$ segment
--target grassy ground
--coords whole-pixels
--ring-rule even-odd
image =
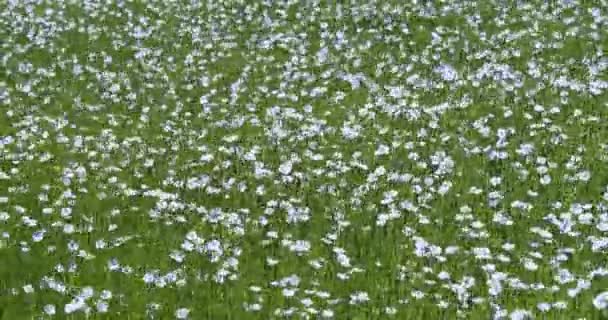
[[[92,318],[99,319],[275,319],[289,317],[300,319],[420,319],[487,318],[600,319],[607,317],[608,289],[608,144],[607,2],[532,2],[528,3],[448,1],[433,6],[410,2],[226,1],[222,2],[140,1],[14,1],[0,3],[0,306],[0,319]]]

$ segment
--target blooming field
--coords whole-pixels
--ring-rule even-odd
[[[608,316],[608,5],[607,1],[339,1],[339,5],[316,1],[155,1],[0,0],[0,319],[331,319],[601,319]]]

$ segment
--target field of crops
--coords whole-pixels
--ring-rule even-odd
[[[0,0],[0,319],[244,319],[608,319],[608,1],[326,1],[310,0],[266,1]]]

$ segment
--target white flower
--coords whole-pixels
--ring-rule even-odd
[[[448,280],[450,279],[450,275],[449,273],[445,271],[441,271],[437,276],[440,280]]]
[[[600,310],[607,309],[608,309],[608,291],[605,291],[596,296],[593,300],[593,304],[595,308]]]
[[[332,310],[326,309],[321,312],[321,316],[324,318],[333,318],[334,314],[334,312]]]
[[[56,309],[55,305],[50,304],[46,304],[43,309],[46,314],[51,316],[55,314],[56,314]]]
[[[526,258],[524,260],[524,268],[531,271],[536,271],[538,268],[538,266],[532,259]]]
[[[491,252],[489,248],[481,247],[477,247],[472,249],[473,253],[477,259],[491,259],[492,257]]]
[[[397,313],[397,309],[394,307],[389,306],[385,307],[385,313],[388,315],[395,315]]]
[[[177,319],[187,319],[190,312],[190,310],[186,308],[181,308],[176,310],[175,315]]]
[[[532,314],[529,311],[525,310],[517,309],[519,310],[515,310],[510,314],[509,318],[512,320],[519,320],[530,319],[532,318]]]
[[[153,283],[156,279],[157,278],[155,274],[150,272],[146,272],[143,277],[143,281],[147,284]]]
[[[104,313],[108,312],[109,307],[107,302],[103,301],[98,301],[96,305],[96,308],[99,313]]]
[[[184,261],[185,255],[183,252],[176,250],[172,252],[171,251],[170,255],[169,255],[171,259],[179,263],[181,263]]]
[[[74,233],[75,229],[75,227],[71,224],[65,224],[63,230],[64,233],[66,234],[70,234]]]
[[[344,250],[338,249],[339,248],[334,248],[334,252],[336,253],[336,258],[339,264],[344,267],[349,267],[351,266],[349,257],[345,254]]]
[[[35,242],[39,242],[43,240],[44,238],[45,230],[39,230],[41,231],[37,231],[32,234],[32,240]]]
[[[292,169],[292,163],[289,161],[285,161],[287,162],[282,163],[279,168],[279,172],[284,175],[289,175]]]
[[[443,195],[447,194],[447,193],[450,189],[452,187],[452,183],[448,181],[444,181],[439,187],[437,191],[439,194],[443,196]]]
[[[490,178],[490,184],[493,186],[497,186],[501,184],[502,180],[502,178],[497,176],[493,176],[495,177]]]
[[[537,307],[541,312],[548,312],[552,307],[550,303],[543,302],[538,304]]]
[[[591,174],[589,171],[585,170],[585,171],[578,172],[576,175],[577,179],[580,181],[586,182],[590,180],[591,176]]]
[[[289,246],[290,250],[297,253],[297,254],[301,254],[307,252],[311,249],[311,243],[305,240],[297,240]]]
[[[433,70],[437,73],[440,74],[443,80],[446,81],[451,81],[449,82],[456,80],[458,77],[458,72],[451,65],[445,64],[443,64]]]
[[[34,291],[34,287],[32,285],[28,284],[24,286],[23,287],[23,291],[27,294],[33,293]]]
[[[329,50],[327,47],[323,47],[317,52],[316,56],[319,63],[322,64],[326,62],[329,54]]]
[[[300,302],[306,307],[311,307],[314,303],[314,301],[312,299],[308,298],[303,298],[305,299],[301,299]]]
[[[83,299],[77,299],[73,300],[64,306],[64,311],[66,314],[70,314],[76,311],[78,311],[83,309],[87,306],[86,305]]]
[[[104,300],[107,300],[111,299],[113,295],[111,291],[107,290],[103,290],[100,294],[100,298]]]
[[[550,176],[548,175],[543,175],[540,180],[540,182],[542,185],[546,185],[550,184],[552,180]]]
[[[357,138],[360,134],[361,129],[361,125],[349,126],[345,124],[344,125],[341,129],[342,135],[345,139],[350,140]]]
[[[88,286],[82,289],[79,295],[79,297],[83,299],[84,300],[86,300],[90,298],[94,295],[94,290],[92,287]]]
[[[377,156],[385,155],[389,154],[391,148],[383,144],[378,147],[379,148],[375,151],[374,155]]]
[[[285,287],[282,291],[283,296],[286,297],[293,297],[295,295],[296,289],[286,288]]]
[[[412,297],[413,297],[417,300],[421,299],[427,295],[423,292],[418,290],[415,290],[411,292]]]

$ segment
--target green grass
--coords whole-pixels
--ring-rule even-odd
[[[573,7],[536,1],[530,7],[459,2],[434,6],[393,1],[356,4],[277,2],[271,5],[241,1],[192,3],[153,1],[98,4],[49,2],[0,4],[0,168],[0,217],[0,319],[87,318],[83,310],[66,314],[64,307],[86,287],[94,288],[88,317],[99,319],[171,319],[179,308],[188,308],[190,319],[276,319],[284,317],[354,319],[489,319],[497,313],[497,306],[509,313],[521,308],[542,319],[605,319],[608,315],[592,303],[608,287],[607,275],[590,278],[591,271],[607,267],[606,246],[593,251],[592,240],[606,241],[607,140],[607,89],[589,90],[591,81],[606,81],[606,5],[596,5],[604,20],[595,19],[588,2]],[[494,272],[538,289],[519,289],[503,280],[501,293],[491,297],[489,279]],[[293,297],[272,283],[293,275],[300,279]],[[178,276],[164,285],[144,282],[145,274],[167,275],[173,272]],[[455,80],[445,79],[434,70],[445,63],[459,74]],[[96,310],[103,289],[112,292],[107,313]],[[204,245],[218,239],[223,252],[216,262]],[[182,246],[192,231],[203,240],[188,252]],[[439,251],[429,255],[415,253],[421,239]],[[567,302],[565,309],[539,310],[538,303]],[[590,282],[575,298],[567,295],[580,279]],[[556,278],[562,268],[571,272],[574,281],[561,284]],[[550,217],[563,220],[570,214],[573,225],[569,233]],[[54,290],[42,281],[51,278],[65,287],[65,293]],[[480,248],[489,248],[491,258],[483,261],[472,253]],[[299,239],[311,246],[299,255],[292,248]],[[357,292],[366,292],[369,302],[349,303]],[[363,75],[357,89],[342,75]],[[344,250],[350,264],[341,264],[334,250]],[[458,288],[467,277],[476,281],[458,295]],[[551,233],[549,240],[530,230],[536,227]],[[321,48],[328,48],[324,64],[317,61]],[[529,257],[538,267],[532,271],[523,264]],[[526,143],[535,147],[528,155],[519,151]],[[182,263],[170,258],[178,249],[183,255]],[[350,139],[344,132],[349,128],[360,128]],[[513,224],[499,224],[498,216],[508,217]],[[48,305],[56,307],[56,315],[46,314]],[[498,135],[511,130],[503,145]],[[109,270],[113,260],[124,269]],[[572,178],[588,171],[588,180]],[[33,285],[34,293],[23,292],[25,285]],[[45,232],[42,240],[32,238],[39,231]],[[376,153],[383,146],[390,148],[386,154]],[[504,159],[491,156],[504,151]]]

